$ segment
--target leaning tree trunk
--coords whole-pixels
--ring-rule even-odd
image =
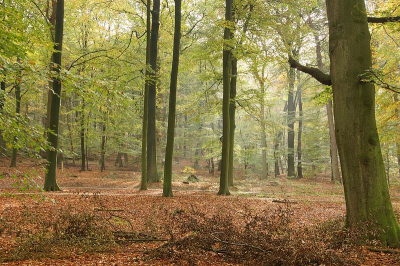
[[[288,78],[289,83],[288,100],[287,118],[288,132],[288,157],[287,155],[288,171],[287,176],[290,177],[295,177],[295,173],[294,150],[294,146],[295,134],[294,130],[295,114],[295,106],[293,94],[295,79],[295,70],[291,68],[289,69]]]
[[[232,57],[231,48],[228,42],[231,38],[231,30],[227,25],[224,30],[224,40],[225,42],[223,48],[223,111],[223,128],[222,151],[221,169],[220,178],[220,186],[219,190],[218,195],[230,195],[229,188],[228,180],[229,170],[229,155],[230,133],[230,119],[229,115],[230,93],[231,71],[232,70],[231,61]],[[226,0],[226,11],[225,18],[226,22],[232,22],[232,0]]]
[[[148,113],[148,99],[150,79],[150,59],[151,37],[151,10],[150,6],[151,4],[151,0],[147,0],[146,11],[146,31],[147,29],[146,36],[146,60],[145,79],[145,83],[143,105],[144,105],[143,112],[142,135],[142,153],[141,164],[142,162],[141,168],[142,172],[140,190],[147,190],[147,147]]]
[[[60,103],[61,91],[61,87],[62,87],[60,75],[61,69],[61,58],[63,35],[64,13],[64,0],[58,0],[57,3],[56,19],[55,34],[55,43],[53,55],[53,62],[56,74],[53,78],[53,86],[49,127],[50,131],[47,135],[48,135],[48,141],[50,145],[50,148],[47,152],[47,159],[48,163],[46,169],[44,188],[45,191],[57,191],[61,189],[57,186],[56,178],[57,154],[59,123]]]
[[[363,225],[367,225],[370,233],[369,237],[379,239],[385,244],[395,247],[400,247],[400,230],[395,217],[390,199],[375,117],[375,91],[374,84],[361,82],[359,77],[367,72],[372,66],[370,43],[370,33],[368,27],[364,0],[330,0],[326,1],[329,26],[330,66],[334,100],[334,110],[337,141],[342,171],[346,205],[346,225],[351,227]]]
[[[150,54],[150,64],[151,68],[149,89],[148,98],[148,117],[147,140],[147,181],[153,183],[158,181],[156,158],[156,94],[157,64],[158,44],[159,26],[160,4],[160,0],[154,0],[153,4],[152,21],[151,39]]]
[[[178,76],[179,64],[180,47],[181,33],[181,0],[175,0],[175,30],[174,34],[173,55],[172,69],[171,74],[169,106],[168,123],[167,141],[165,159],[164,173],[163,196],[166,197],[173,197],[172,188],[172,165],[174,145],[175,126],[176,108],[176,96]]]

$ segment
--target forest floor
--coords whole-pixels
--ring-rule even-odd
[[[45,162],[41,160],[23,159],[16,168],[8,168],[8,158],[0,158],[0,263],[7,265],[196,265],[400,265],[400,250],[381,250],[376,242],[356,244],[356,240],[366,233],[361,230],[343,230],[345,207],[342,185],[330,183],[329,176],[321,174],[299,180],[292,180],[285,177],[262,179],[253,173],[236,172],[235,186],[231,188],[231,196],[217,196],[219,178],[218,173],[211,174],[202,166],[200,170],[193,170],[184,166],[192,166],[192,162],[182,161],[174,166],[173,198],[162,198],[162,183],[150,184],[148,191],[138,191],[140,176],[138,164],[120,168],[110,164],[105,172],[100,172],[96,164],[90,165],[91,171],[80,172],[78,166],[64,166],[58,173],[58,182],[62,192],[43,193],[40,189],[44,181]],[[400,218],[400,182],[394,178],[391,183],[391,196],[396,215]],[[199,178],[197,182],[188,181],[188,169]]]

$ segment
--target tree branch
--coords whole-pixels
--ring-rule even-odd
[[[400,16],[396,17],[368,17],[367,19],[369,23],[385,23],[396,22],[400,22]]]
[[[303,65],[298,62],[291,56],[289,56],[289,60],[288,61],[290,65],[291,68],[294,68],[302,72],[306,73],[310,75],[314,78],[321,83],[325,85],[331,86],[332,84],[331,78],[329,74],[326,74],[324,73],[320,70],[316,68],[312,67],[308,67]]]

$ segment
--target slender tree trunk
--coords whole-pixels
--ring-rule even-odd
[[[289,83],[288,100],[287,120],[288,130],[288,154],[287,158],[288,164],[288,177],[295,177],[294,146],[295,134],[294,130],[295,114],[295,107],[293,93],[294,89],[295,77],[295,70],[291,68],[289,69],[288,78]]]
[[[173,58],[171,74],[170,90],[168,122],[168,126],[167,139],[165,159],[164,174],[163,195],[165,197],[173,197],[172,188],[172,167],[174,144],[175,127],[176,105],[176,96],[178,76],[179,66],[180,45],[181,35],[181,0],[175,0],[175,30],[174,35],[173,54]]]
[[[5,80],[2,80],[1,83],[1,90],[0,94],[1,92],[0,99],[0,112],[2,112],[4,107],[5,100],[5,96],[6,86]]]
[[[80,140],[81,158],[81,171],[85,171],[85,162],[86,158],[85,147],[85,108],[85,101],[83,97],[82,100],[82,105],[80,115]]]
[[[146,11],[147,15],[146,16],[146,25],[147,29],[146,36],[146,66],[145,75],[144,102],[143,114],[142,137],[142,156],[141,160],[142,164],[141,167],[142,171],[141,182],[140,190],[147,190],[147,151],[148,117],[148,103],[150,79],[150,60],[151,38],[151,0],[147,0]]]
[[[303,178],[302,157],[302,142],[303,122],[303,111],[302,92],[302,88],[300,84],[299,85],[300,77],[300,71],[297,71],[298,89],[297,87],[298,93],[299,118],[298,127],[299,127],[298,132],[297,154],[298,158],[297,173],[297,178]]]
[[[396,150],[397,160],[399,172],[400,174],[400,141],[398,136],[396,139]],[[394,94],[393,98],[396,105],[395,109],[395,113],[396,121],[399,121],[399,110],[398,105],[399,99],[397,94]],[[399,129],[399,126],[398,127]]]
[[[21,81],[17,80],[17,83],[15,87],[15,101],[16,107],[15,111],[16,111],[15,116],[17,123],[17,127],[19,124],[20,119],[21,101],[21,91],[20,82]],[[17,146],[18,139],[15,135],[13,142],[12,156],[11,159],[10,167],[16,167],[17,156],[18,150],[16,146]],[[21,70],[19,70],[18,77],[19,78],[17,79],[21,79]]]
[[[5,102],[5,94],[6,88],[5,77],[4,80],[1,81],[0,101],[0,115],[3,115],[3,110]],[[3,137],[3,133],[0,129],[0,156],[5,151],[5,147]]]
[[[265,179],[268,177],[267,155],[267,146],[266,135],[265,114],[265,85],[264,80],[265,76],[264,71],[265,73],[265,67],[263,66],[261,79],[260,82],[261,93],[260,98],[260,108],[261,116],[260,114],[261,126],[261,139],[262,159],[262,178]]]
[[[148,98],[148,117],[147,140],[147,182],[158,182],[157,166],[156,159],[156,105],[157,69],[158,40],[159,30],[160,0],[153,0],[152,25],[151,35],[150,64],[151,68],[149,89]]]
[[[71,124],[72,123],[70,117],[69,113],[68,115],[67,113],[67,124],[69,137],[71,152],[72,154],[73,164],[75,167],[75,154],[74,150],[73,135]],[[71,106],[69,110],[70,112],[71,108]]]
[[[229,113],[230,97],[230,91],[231,87],[230,84],[231,80],[232,62],[232,57],[231,48],[228,42],[231,38],[231,32],[230,28],[226,26],[224,30],[224,41],[225,41],[223,49],[223,129],[222,152],[221,172],[220,179],[220,186],[219,190],[218,195],[230,195],[229,188],[228,180],[229,170],[229,157],[230,131],[230,117]],[[226,11],[225,18],[226,22],[232,22],[232,4],[233,0],[226,0]]]
[[[105,164],[105,157],[106,149],[105,151],[106,137],[106,118],[104,122],[103,121],[102,129],[101,146],[101,161],[100,159],[101,167],[101,172],[102,172],[106,169]]]
[[[236,123],[235,121],[236,105],[237,78],[237,63],[238,63],[237,59],[233,57],[232,60],[232,68],[230,88],[230,102],[229,106],[230,128],[230,135],[229,152],[228,181],[228,185],[233,187],[234,183],[233,161],[234,155],[234,143]]]
[[[335,130],[333,113],[332,111],[333,105],[332,100],[329,100],[326,106],[328,120],[330,140],[331,160],[332,182],[338,181],[342,183],[341,179],[339,165],[339,160],[337,147]],[[319,38],[319,35],[315,34],[314,37],[316,44],[316,54],[318,66],[319,70],[323,71],[324,67],[322,56],[321,42]],[[313,25],[310,20],[311,28]]]
[[[188,117],[186,113],[184,116],[184,139],[183,152],[183,156],[185,160],[187,157],[187,147],[186,143],[187,135],[187,125]]]
[[[44,186],[44,191],[55,191],[60,190],[57,184],[56,179],[57,157],[59,122],[61,88],[62,86],[60,77],[59,77],[61,70],[61,57],[63,37],[64,11],[64,0],[58,0],[57,3],[56,19],[55,36],[55,44],[53,56],[53,61],[56,75],[53,79],[53,86],[51,106],[50,124],[48,137],[48,141],[50,144],[50,148],[47,152],[47,159],[48,163],[46,168],[46,172]]]
[[[400,247],[400,229],[398,225],[392,208],[376,123],[375,114],[375,89],[373,83],[362,83],[359,77],[372,67],[372,62],[370,44],[370,37],[364,0],[326,0],[329,26],[330,66],[334,100],[334,110],[337,141],[342,171],[346,205],[346,225],[350,227],[357,226],[367,226],[370,238],[379,239],[384,244],[394,247]]]

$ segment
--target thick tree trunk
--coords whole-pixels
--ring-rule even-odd
[[[289,85],[288,96],[288,104],[287,115],[288,137],[288,157],[287,155],[288,169],[287,176],[290,177],[295,177],[295,173],[294,150],[294,146],[295,134],[294,130],[295,114],[295,107],[293,93],[294,89],[295,77],[295,70],[292,68],[289,69],[288,78]]]
[[[175,0],[175,30],[174,35],[173,54],[173,58],[171,74],[169,106],[168,123],[167,141],[165,159],[164,173],[163,196],[166,197],[173,197],[172,188],[172,166],[174,145],[175,127],[176,105],[176,95],[178,78],[179,64],[180,47],[181,33],[181,0]]]
[[[151,68],[149,89],[148,98],[148,117],[147,140],[147,181],[153,183],[158,181],[156,153],[156,105],[157,69],[158,40],[159,33],[159,29],[160,21],[159,23],[160,9],[160,0],[154,0],[153,4],[152,21],[151,39],[150,54],[150,64]]]
[[[145,82],[144,95],[143,106],[144,104],[143,112],[142,135],[142,153],[141,164],[142,162],[141,168],[142,172],[140,190],[147,190],[147,151],[148,117],[148,100],[150,80],[150,60],[151,38],[151,0],[147,0],[146,11],[146,31],[147,29],[146,36],[146,59]]]
[[[227,42],[231,39],[231,31],[229,27],[225,27],[224,32],[224,40],[225,42],[223,48],[223,109],[222,107],[223,115],[223,128],[222,151],[221,169],[220,180],[220,186],[219,190],[218,195],[229,195],[230,193],[228,188],[229,186],[228,182],[229,168],[229,157],[230,131],[230,118],[229,114],[230,94],[230,89],[232,65],[232,57],[231,48]],[[228,22],[232,22],[232,0],[226,0],[226,9],[225,20]]]
[[[326,0],[329,25],[330,46],[331,75],[333,87],[335,124],[337,141],[342,171],[346,205],[346,225],[351,227],[360,225],[368,227],[371,238],[377,238],[385,244],[395,247],[400,247],[400,230],[392,208],[376,124],[375,115],[375,89],[373,83],[360,83],[360,76],[372,67],[370,43],[370,35],[368,25],[364,0]]]
[[[59,76],[61,71],[61,57],[63,37],[64,11],[64,0],[58,0],[57,3],[56,19],[55,34],[55,43],[54,52],[52,57],[55,70],[57,74],[53,79],[53,86],[50,117],[48,140],[50,144],[50,148],[47,152],[47,159],[48,163],[46,168],[46,172],[44,186],[44,191],[56,191],[61,189],[57,186],[56,178],[57,156],[58,141],[59,123],[61,88],[62,87],[61,80]]]

